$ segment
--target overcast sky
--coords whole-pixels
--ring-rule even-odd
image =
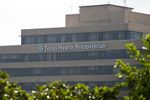
[[[110,4],[114,4],[123,6],[124,5],[123,1],[125,0],[0,0],[0,45],[19,45],[20,43],[21,38],[20,37],[21,33],[21,29],[43,28],[63,27],[65,26],[65,14],[78,13],[79,7],[77,6],[91,5],[108,4],[108,1]],[[129,8],[130,7],[134,8],[134,11],[138,12],[149,13],[150,15],[150,9],[149,4],[150,6],[150,0],[126,0],[126,4]]]

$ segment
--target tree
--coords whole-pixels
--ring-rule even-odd
[[[141,48],[137,48],[133,43],[129,43],[125,46],[127,47],[129,56],[134,59],[138,62],[138,65],[131,65],[128,63],[126,63],[121,60],[117,60],[115,66],[113,66],[119,70],[119,73],[116,75],[120,78],[123,78],[125,80],[124,85],[125,86],[129,88],[129,96],[126,96],[125,99],[128,100],[150,100],[150,35],[149,35],[145,37],[147,38],[145,39],[143,39],[143,47]]]
[[[65,82],[59,81],[55,81],[48,84],[40,85],[42,86],[36,86],[36,90],[31,93],[29,93],[22,89],[17,83],[13,83],[9,81],[9,76],[6,72],[2,71],[0,71],[0,100],[116,100],[117,97],[119,93],[119,86],[113,87],[106,87],[108,86],[101,87],[89,88],[87,85],[80,83],[74,85],[70,85]]]
[[[30,100],[30,95],[20,87],[20,86],[15,83],[10,82],[8,79],[9,75],[5,72],[4,71],[0,71],[0,100]]]
[[[36,91],[32,91],[32,94],[31,94],[33,98],[33,100],[116,100],[118,95],[119,95],[119,86],[113,87],[106,87],[108,86],[101,87],[89,88],[87,85],[80,83],[74,85],[70,85],[65,82],[59,81],[55,81],[51,83],[46,85],[38,86],[36,87]]]

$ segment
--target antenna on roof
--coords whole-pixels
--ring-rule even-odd
[[[123,0],[124,6],[125,8],[126,6],[126,0]]]
[[[71,5],[70,10],[71,15],[73,11],[73,5]]]
[[[108,6],[110,4],[109,0],[108,1]]]

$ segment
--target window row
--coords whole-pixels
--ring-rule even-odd
[[[118,40],[124,40],[137,39],[141,39],[142,35],[143,34],[139,32],[129,31],[115,31],[111,32],[101,32],[85,33],[80,33],[66,34],[68,33],[64,34],[58,34],[42,35],[34,35],[26,36],[22,36],[22,44],[35,44],[52,43],[59,43],[76,42],[82,42],[97,41],[101,41]]]
[[[16,77],[29,76],[51,76],[66,75],[114,75],[112,74],[116,72],[113,72],[113,66],[83,66],[79,67],[53,67],[45,68],[47,67],[37,68],[2,68],[0,69],[5,71],[9,73],[8,74],[12,77]]]
[[[119,81],[69,81],[66,83],[73,85],[78,83],[82,83],[88,85],[89,87],[102,86],[110,86],[110,87],[115,85],[117,83],[122,81],[117,80]],[[38,85],[42,85],[47,83],[49,82],[31,82],[25,83],[26,82],[22,83],[19,83],[19,86],[20,84],[22,88],[27,91],[35,90],[35,86]]]
[[[128,56],[126,52],[126,50],[106,50],[104,51],[89,51],[73,52],[63,52],[47,53],[40,53],[24,54],[0,54],[0,63],[7,63],[24,62],[30,62],[47,61],[58,61],[75,60],[87,60],[104,59],[113,59],[124,58],[128,58]]]

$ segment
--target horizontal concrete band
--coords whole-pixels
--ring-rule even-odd
[[[35,68],[50,67],[74,67],[89,66],[113,66],[115,63],[116,59],[104,59],[102,60],[86,60],[70,61],[48,61],[34,62],[30,62],[14,63],[2,63],[0,64],[0,68]],[[133,65],[138,64],[138,62],[133,60],[134,59],[124,59],[122,60],[131,64],[131,65],[133,64],[135,64]]]
[[[10,80],[14,82],[49,82],[58,80],[67,81],[117,81],[118,79],[113,75],[80,75],[78,76],[73,75],[69,76],[40,76],[26,77],[11,77]]]

